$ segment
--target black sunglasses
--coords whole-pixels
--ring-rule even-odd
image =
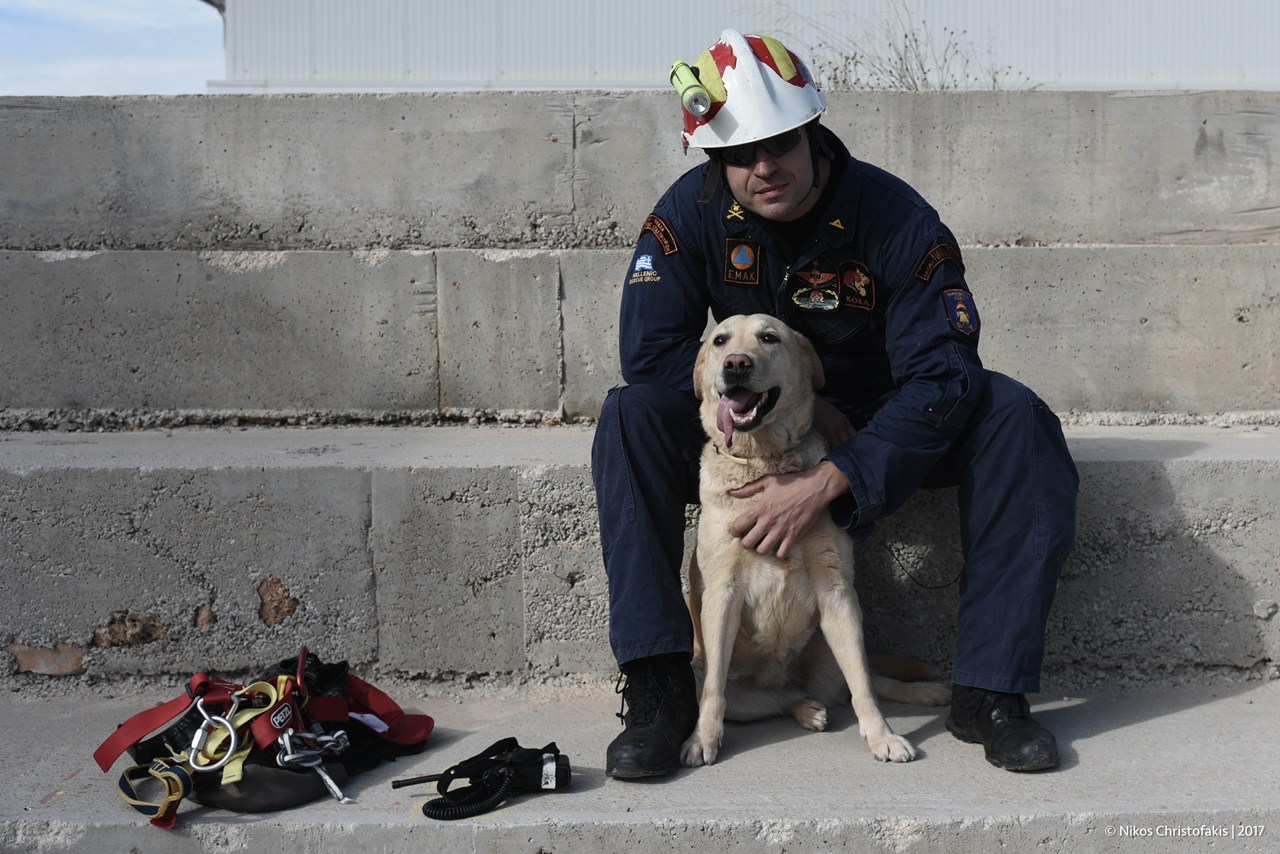
[[[798,127],[765,139],[719,149],[719,157],[727,164],[740,167],[750,166],[755,163],[757,155],[757,145],[773,157],[780,157],[792,150],[800,142],[802,130]]]

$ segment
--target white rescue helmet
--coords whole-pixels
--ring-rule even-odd
[[[698,82],[709,97],[709,105],[692,104],[699,114],[689,111],[690,100],[682,95],[683,139],[685,147],[711,149],[738,145],[769,138],[807,123],[824,112],[828,104],[826,96],[819,90],[803,61],[773,37],[758,35],[744,35],[736,30],[725,29],[717,42],[699,56],[691,66]]]

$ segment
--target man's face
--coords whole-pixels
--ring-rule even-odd
[[[792,221],[804,215],[816,204],[819,195],[814,188],[813,163],[807,142],[808,128],[797,128],[798,133],[788,132],[760,142],[725,149],[722,154],[725,178],[732,195],[742,206],[758,216],[775,221]],[[775,154],[786,142],[789,135],[795,138],[795,144],[781,153]]]

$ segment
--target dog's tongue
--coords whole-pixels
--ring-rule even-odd
[[[720,396],[717,417],[717,424],[724,435],[726,448],[731,448],[734,429],[734,423],[732,417],[733,412],[744,412],[750,410],[758,402],[759,394],[743,389],[735,389]]]

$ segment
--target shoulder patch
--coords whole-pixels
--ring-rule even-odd
[[[948,262],[953,263],[963,276],[965,270],[960,251],[956,246],[948,243],[941,243],[934,246],[925,256],[915,271],[915,277],[926,282],[930,281],[937,268],[942,264]]]
[[[966,335],[971,335],[979,330],[979,319],[970,294],[960,289],[948,289],[942,293],[949,323],[957,331]]]
[[[627,284],[631,285],[641,283],[656,283],[661,281],[661,276],[654,266],[652,256],[648,254],[642,254],[637,257],[633,270]]]
[[[642,234],[647,231],[655,237],[662,249],[664,255],[676,254],[679,250],[678,244],[672,231],[662,218],[655,214],[650,214],[645,220],[642,230]]]

